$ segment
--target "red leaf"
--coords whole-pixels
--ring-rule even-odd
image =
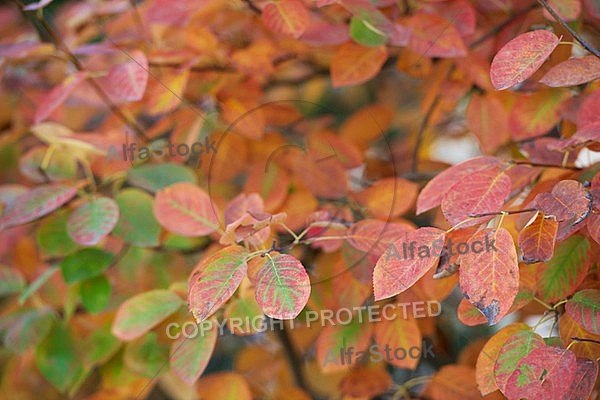
[[[147,85],[149,75],[148,70],[149,66],[148,61],[144,53],[138,50],[134,50],[129,53],[133,59],[122,64],[117,65],[111,68],[103,81],[106,86],[108,94],[114,99],[118,101],[137,101],[142,99]]]
[[[212,203],[210,198],[206,192],[193,184],[187,183],[177,183],[157,192],[153,210],[156,218],[161,225],[167,229],[182,236],[198,236],[207,235],[213,232],[219,228],[219,222],[217,216],[216,206]]]
[[[255,279],[255,298],[265,314],[270,317],[280,319],[294,319],[302,310],[307,302],[311,292],[310,279],[303,265],[295,257],[285,254],[279,254],[274,256],[265,257],[263,262],[256,274]]]
[[[506,199],[511,191],[511,179],[503,172],[501,167],[493,166],[463,178],[454,185],[449,193],[443,199],[441,208],[444,215],[450,224],[456,225],[468,219],[470,214],[475,214],[492,213],[500,211]],[[488,217],[476,218],[471,221],[461,224],[461,228],[480,224],[493,217],[489,216]]]
[[[595,90],[589,95],[584,99],[579,108],[577,115],[577,125],[578,129],[582,129],[589,124],[600,122],[600,90]]]
[[[398,240],[392,244],[376,263],[373,275],[374,296],[376,301],[394,296],[408,289],[414,284],[434,266],[438,263],[445,238],[444,231],[431,227],[424,227],[409,233],[406,238]]]
[[[520,231],[518,240],[521,251],[521,259],[527,263],[533,263],[546,261],[552,258],[558,228],[558,223],[554,216],[544,216],[542,212],[537,212],[528,224]]]
[[[57,108],[63,103],[66,99],[87,76],[87,72],[83,71],[84,72],[79,72],[69,75],[58,85],[51,90],[43,99],[37,108],[34,117],[34,123],[37,124],[45,119]]]
[[[188,296],[189,308],[198,323],[203,321],[219,309],[223,304],[227,302],[237,289],[243,279],[246,275],[247,268],[246,257],[247,251],[242,246],[229,246],[200,261],[190,276],[188,283]]]
[[[507,314],[517,294],[519,287],[519,276],[518,261],[514,242],[509,232],[503,228],[496,229],[483,229],[476,233],[468,243],[468,251],[462,257],[459,276],[461,289],[466,299],[484,314],[490,325],[494,325]],[[479,253],[475,247],[476,241],[481,243]]]
[[[589,399],[592,393],[598,374],[598,362],[593,360],[578,357],[576,361],[577,363],[573,381],[572,381],[571,386],[568,392],[568,397],[565,397],[565,400]]]
[[[408,48],[421,56],[431,58],[436,57],[449,58],[466,56],[467,50],[462,38],[453,24],[445,18],[436,14],[418,13],[408,19],[407,26],[412,32],[408,44]]]
[[[333,87],[337,87],[357,85],[367,82],[378,74],[388,57],[388,51],[385,46],[369,47],[363,46],[352,42],[348,42],[340,47],[335,53],[331,65],[331,78]]]
[[[600,78],[600,59],[593,55],[589,55],[578,58],[574,58],[561,62],[550,69],[539,82],[543,83],[551,87],[561,87],[574,86],[589,82]]]
[[[265,26],[274,32],[292,36],[292,37],[297,38],[303,34],[309,22],[309,15],[308,11],[302,2],[298,0],[279,0],[267,4],[262,11],[262,19]]]
[[[348,243],[358,250],[372,254],[379,258],[387,250],[392,243],[415,229],[412,226],[404,223],[387,223],[383,221],[371,219],[365,219],[353,224],[349,230],[347,236]]]
[[[600,291],[593,289],[587,289],[578,292],[566,303],[565,307],[566,313],[570,315],[575,321],[588,331],[596,335],[600,335]]]
[[[31,221],[48,214],[61,206],[73,198],[77,192],[76,188],[58,184],[39,186],[17,197],[6,209],[0,218],[0,229],[11,226],[24,224]]]
[[[474,95],[470,101],[466,111],[466,116],[467,124],[472,133],[476,136],[484,153],[489,154],[493,153],[510,139],[508,128],[508,115],[499,99],[489,93],[484,95]]]
[[[559,43],[559,38],[551,32],[543,30],[537,30],[521,34],[513,39],[501,48],[492,61],[490,74],[493,86],[498,90],[506,89],[524,81],[536,72],[549,56]]]
[[[566,396],[574,379],[577,366],[576,356],[569,350],[552,347],[547,346],[535,349],[520,361],[516,369],[509,378],[504,393],[511,399],[519,399],[523,398],[534,399],[561,399]]]
[[[499,159],[495,157],[491,157],[483,156],[470,159],[455,165],[443,171],[426,184],[420,193],[417,200],[417,209],[416,214],[418,215],[441,204],[443,198],[454,184],[463,178],[476,172],[500,163]]]

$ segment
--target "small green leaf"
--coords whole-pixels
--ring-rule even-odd
[[[86,339],[84,343],[84,347],[86,351],[84,356],[86,365],[90,367],[96,365],[105,363],[118,351],[121,346],[121,342],[114,336],[110,333],[109,329],[103,327],[102,329],[94,331]]]
[[[350,35],[354,41],[365,46],[374,47],[385,44],[388,38],[384,33],[378,30],[366,21],[355,16],[352,16],[350,24]]]
[[[161,164],[148,164],[133,168],[128,171],[128,180],[132,185],[146,190],[153,193],[166,187],[179,182],[186,182],[194,184],[198,183],[197,176],[191,168],[172,163],[165,163]]]
[[[127,344],[124,353],[124,360],[125,364],[130,370],[148,378],[152,378],[168,362],[169,356],[169,349],[168,345],[159,343],[155,332],[149,332],[149,333]]]
[[[140,337],[178,310],[182,306],[183,302],[178,295],[171,291],[162,289],[157,289],[137,295],[122,303],[117,312],[111,331],[115,336],[124,341],[130,341]]]
[[[84,372],[82,364],[77,351],[75,340],[67,325],[62,324],[56,324],[37,349],[35,354],[36,364],[39,370],[48,381],[61,392],[64,393],[74,384]]]
[[[176,375],[187,384],[192,386],[205,370],[214,350],[217,340],[217,326],[216,321],[212,321],[211,329],[206,332],[199,330],[204,334],[199,334],[193,337],[187,338],[183,335],[173,342],[170,351],[170,363],[172,371]]]
[[[75,251],[79,247],[70,237],[67,232],[67,213],[61,210],[52,214],[43,220],[36,233],[37,242],[42,258],[63,257]]]
[[[155,218],[153,212],[153,198],[148,194],[138,189],[126,189],[117,194],[115,198],[120,210],[120,217],[116,227],[113,229],[113,234],[121,238],[134,245],[142,247],[149,247],[158,246],[160,242],[161,227]]]
[[[95,277],[101,274],[113,263],[114,259],[113,254],[104,251],[100,249],[92,248],[86,248],[66,257],[61,263],[62,274],[65,282],[70,284]]]
[[[105,309],[109,302],[112,290],[109,282],[105,275],[101,275],[94,278],[88,279],[80,283],[80,292],[83,306],[91,313],[97,313]]]

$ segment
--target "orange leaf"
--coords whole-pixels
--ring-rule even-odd
[[[461,57],[467,55],[467,49],[460,35],[452,22],[441,16],[436,14],[418,13],[408,19],[407,26],[412,31],[409,39],[408,48],[422,57],[426,57],[430,58],[437,57],[446,58]]]
[[[467,253],[462,256],[459,279],[461,289],[467,299],[485,315],[490,325],[494,325],[507,314],[517,294],[519,287],[519,273],[517,256],[514,242],[509,232],[503,228],[496,229],[484,229],[476,233],[468,242]],[[479,251],[475,246],[479,241]]]
[[[157,192],[153,208],[154,214],[157,220],[162,226],[171,231],[180,235],[187,236],[198,236],[207,235],[213,232],[219,228],[216,206],[205,191],[194,185],[189,183],[177,183]]]
[[[519,234],[518,240],[521,251],[521,259],[527,263],[534,263],[542,261],[547,261],[553,256],[558,228],[558,223],[555,216],[550,216],[546,217],[542,212],[537,212],[527,225],[523,229]]]
[[[472,400],[481,398],[475,382],[475,370],[471,367],[463,365],[446,365],[439,370],[433,377],[431,382],[428,386],[426,390],[430,395],[433,400]]]
[[[574,86],[589,82],[600,78],[600,59],[593,55],[589,55],[578,58],[574,58],[561,62],[550,69],[539,82],[543,83],[551,87],[561,87]]]
[[[387,315],[374,325],[374,338],[376,343],[383,349],[387,347],[394,349],[394,355],[387,360],[390,364],[397,368],[416,369],[420,359],[411,355],[411,349],[415,347],[421,350],[423,345],[421,332],[416,321],[410,312],[402,316],[398,308],[394,308],[394,316]],[[401,349],[405,351],[401,354],[396,355],[396,349]]]
[[[506,89],[524,81],[536,72],[546,60],[559,43],[559,39],[554,33],[543,30],[537,30],[524,33],[511,40],[500,49],[492,61],[490,73],[493,86],[498,90]]]
[[[508,127],[508,115],[499,99],[492,94],[488,93],[484,95],[474,95],[470,101],[466,111],[466,118],[467,124],[472,133],[476,136],[484,153],[489,154],[493,154],[499,147],[507,142],[510,138]]]
[[[369,47],[363,46],[352,42],[348,42],[340,47],[335,53],[331,65],[331,78],[333,87],[337,87],[357,85],[364,83],[375,77],[380,71],[388,56],[388,51],[385,46]]]
[[[408,234],[405,240],[401,239],[393,243],[376,263],[373,275],[373,282],[375,301],[391,297],[408,289],[414,284],[430,269],[438,263],[445,237],[444,231],[431,227],[418,229]],[[437,242],[440,247],[435,247]],[[436,253],[436,248],[441,251]]]
[[[374,183],[373,185],[356,195],[358,202],[369,210],[373,217],[387,220],[404,214],[412,208],[418,193],[418,185],[410,181],[400,178],[384,178]]]
[[[302,2],[298,0],[279,0],[267,4],[262,11],[262,19],[265,26],[274,32],[292,36],[292,37],[297,38],[303,34],[309,22],[309,15],[308,11]]]

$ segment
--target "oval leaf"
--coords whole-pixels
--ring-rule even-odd
[[[524,81],[536,72],[549,56],[556,47],[560,40],[554,33],[543,30],[537,30],[524,33],[511,40],[500,49],[492,61],[490,73],[493,86],[498,90],[506,89]]]
[[[275,2],[271,2],[266,5],[262,11],[262,19],[265,26],[274,32],[283,34],[298,38],[304,33],[309,22],[309,14],[304,4],[298,0],[280,0]]]
[[[331,78],[333,87],[338,87],[356,85],[367,82],[378,74],[388,57],[388,52],[386,46],[369,47],[363,46],[352,42],[348,42],[340,47],[334,55],[331,65]]]
[[[282,319],[292,319],[296,317],[305,306],[311,293],[310,279],[303,265],[297,259],[292,256],[284,254],[280,254],[270,257],[266,257],[255,276],[255,296],[258,303],[266,315],[273,318]]]
[[[70,237],[78,244],[90,246],[97,244],[103,238],[111,232],[118,222],[119,216],[119,209],[117,203],[112,199],[105,197],[97,197],[79,206],[70,216],[67,223],[67,231]]]
[[[210,234],[219,228],[219,221],[216,213],[215,206],[206,192],[200,188],[190,183],[177,183],[157,192],[153,210],[158,222],[167,229],[177,234],[184,236],[201,236]]]
[[[558,223],[554,216],[545,217],[542,212],[537,212],[529,223],[523,229],[519,234],[518,240],[521,251],[521,259],[527,263],[533,263],[547,261],[552,258],[558,229]]]
[[[509,232],[503,228],[496,229],[484,229],[477,232],[468,242],[470,251],[462,256],[459,277],[461,289],[466,299],[481,311],[487,319],[489,324],[493,325],[507,314],[518,292],[519,286],[519,274],[518,261],[514,242]],[[479,242],[478,250],[475,246]]]
[[[566,303],[565,307],[567,314],[588,331],[597,335],[600,335],[600,290],[591,289],[587,289],[578,292]]]
[[[563,87],[574,86],[589,82],[600,78],[600,59],[593,55],[589,55],[578,58],[574,58],[561,62],[550,69],[539,82],[543,83],[551,87]]]
[[[172,291],[161,289],[157,289],[137,295],[129,299],[122,303],[117,311],[116,316],[111,329],[112,334],[124,341],[130,341],[140,337],[178,310],[183,303],[179,296]]]
[[[209,330],[200,329],[203,335],[197,335],[187,338],[182,335],[172,343],[170,353],[170,364],[172,372],[189,386],[193,385],[205,370],[210,360],[216,344],[218,335],[217,330],[217,324],[214,320]]]
[[[188,284],[188,294],[189,308],[198,323],[202,322],[222,306],[234,293],[245,276],[247,269],[246,257],[247,251],[242,246],[230,246],[220,250],[209,257],[201,261],[191,274]]]

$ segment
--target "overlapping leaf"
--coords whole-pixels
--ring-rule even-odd
[[[183,236],[200,236],[209,234],[215,231],[219,226],[219,221],[216,212],[216,207],[206,192],[200,188],[190,183],[177,183],[157,192],[153,210],[157,220],[162,226],[171,231]]]
[[[47,118],[55,109],[59,107],[87,76],[89,74],[85,71],[82,71],[69,75],[58,85],[51,90],[42,100],[36,110],[34,117],[34,123],[37,124]]]
[[[578,323],[588,331],[596,335],[600,335],[600,290],[591,289],[587,289],[578,292],[566,303],[565,308],[566,312]]]
[[[460,286],[465,298],[481,311],[487,319],[490,325],[495,324],[507,314],[517,294],[519,287],[519,276],[518,261],[514,242],[509,232],[503,228],[496,229],[483,229],[476,233],[468,243],[471,251],[462,256],[460,270]],[[475,246],[476,242],[480,242],[479,251]]]
[[[352,42],[348,42],[340,47],[334,55],[331,65],[331,80],[334,87],[350,86],[365,83],[377,75],[388,57],[388,51],[385,46],[369,47],[363,46]]]
[[[169,361],[171,369],[175,375],[188,385],[192,386],[202,374],[208,365],[216,345],[218,334],[216,321],[212,321],[209,329],[199,329],[199,334],[193,337],[187,338],[183,334],[171,344]]]
[[[275,32],[288,35],[297,38],[303,34],[309,22],[309,14],[304,4],[298,0],[281,0],[266,4],[262,12],[262,20],[266,27]]]
[[[550,216],[546,217],[542,212],[537,212],[519,234],[518,240],[521,253],[521,259],[527,263],[534,263],[551,259],[554,252],[554,248],[558,227],[558,223],[555,216]]]
[[[545,347],[546,345],[542,337],[532,331],[529,330],[525,331],[519,331],[511,335],[504,343],[501,348],[494,366],[494,372],[495,382],[502,392],[505,392],[508,380],[519,364],[519,362],[535,349]]]
[[[247,253],[246,249],[240,246],[229,246],[220,250],[209,257],[201,261],[190,276],[188,284],[188,296],[189,308],[198,323],[202,322],[220,308],[223,304],[227,302],[236,290],[245,276],[246,275],[247,265],[245,257]]]
[[[406,290],[419,280],[425,273],[439,262],[440,254],[436,254],[432,249],[435,242],[444,244],[445,236],[444,231],[431,227],[417,229],[393,243],[379,259],[376,264],[373,274],[373,283],[375,300],[380,300],[394,296]]]
[[[556,65],[549,70],[540,81],[540,82],[552,87],[565,87],[578,85],[595,80],[600,78],[600,59],[593,55],[589,55],[578,58],[572,58]]]
[[[113,230],[117,223],[119,218],[119,209],[117,204],[113,199],[106,197],[97,197],[90,200],[79,206],[70,216],[67,222],[67,231],[70,237],[78,244],[91,246],[96,244]]]

